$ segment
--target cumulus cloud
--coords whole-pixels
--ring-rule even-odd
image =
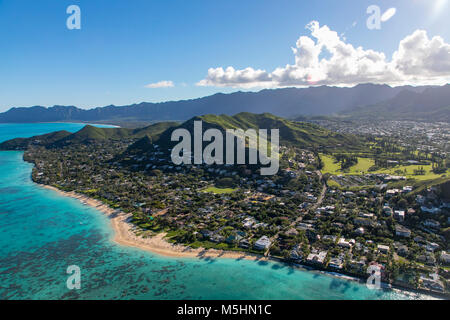
[[[393,64],[395,64],[396,68],[405,75],[415,77],[431,77],[435,76],[439,77],[448,77],[450,73],[450,44],[444,42],[443,38],[436,36],[431,39],[429,39],[426,32],[422,30],[416,30],[413,34],[408,36],[400,42],[399,49],[393,54]]]
[[[171,81],[159,81],[161,82],[152,83],[144,86],[147,88],[161,88],[174,87],[174,83]]]
[[[360,83],[375,83],[395,85],[410,84],[443,84],[448,82],[450,78],[450,47],[439,35],[430,39],[425,31],[417,30],[412,34],[400,41],[397,51],[393,55],[392,59],[388,61],[384,53],[360,47],[356,47],[344,41],[338,34],[327,26],[320,26],[317,21],[313,21],[306,26],[312,36],[301,36],[292,50],[296,63],[277,68],[271,72],[250,67],[240,70],[232,67],[222,68],[210,68],[205,79],[198,82],[199,86],[243,87],[244,88],[324,85],[351,86]]]

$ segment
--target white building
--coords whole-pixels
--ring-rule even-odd
[[[263,236],[255,242],[254,247],[255,249],[260,250],[265,250],[269,248],[271,244],[271,243],[270,239],[266,236]]]

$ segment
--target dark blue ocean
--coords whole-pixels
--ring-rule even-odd
[[[22,160],[22,152],[5,152],[0,152],[0,299],[404,299],[414,297],[400,292],[371,290],[358,283],[317,272],[303,271],[278,263],[228,259],[203,260],[195,258],[167,258],[136,249],[119,246],[112,241],[113,233],[108,220],[102,213],[71,198],[67,198],[37,185],[30,180],[32,165]],[[27,137],[59,130],[76,131],[82,128],[83,124],[61,123],[45,124],[0,124],[0,141],[18,137]],[[65,284],[69,275],[65,272],[70,265],[78,265],[81,270],[81,290],[69,290]]]

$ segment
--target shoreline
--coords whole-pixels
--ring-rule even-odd
[[[100,211],[108,217],[115,236],[111,239],[116,243],[124,246],[133,247],[147,251],[163,256],[177,258],[223,258],[240,259],[264,261],[275,261],[274,259],[250,253],[237,252],[213,249],[196,248],[196,249],[177,244],[173,244],[164,239],[166,233],[160,233],[150,237],[144,237],[135,233],[139,231],[129,220],[132,215],[111,208],[100,201],[79,193],[62,191],[52,186],[37,184],[45,189],[52,190],[63,196],[69,197],[77,199],[84,204],[96,209]]]
[[[113,209],[99,200],[91,198],[85,195],[74,192],[66,192],[49,185],[37,184],[45,189],[54,191],[60,195],[71,198],[78,199],[81,203],[97,210],[106,215],[110,221],[110,225],[114,232],[114,236],[111,240],[119,245],[136,248],[162,256],[173,258],[191,258],[204,259],[225,258],[239,260],[264,261],[268,261],[280,263],[287,263],[278,259],[250,253],[229,251],[213,249],[198,248],[194,249],[183,245],[169,243],[165,238],[166,233],[160,233],[149,237],[145,237],[136,234],[138,228],[129,221],[132,215],[119,210]],[[442,295],[432,292],[425,292],[422,290],[413,290],[395,285],[391,285],[386,288],[395,292],[399,292],[408,297],[416,297],[423,295],[433,299],[448,299],[447,295]],[[292,264],[292,267],[300,270],[311,271],[349,281],[361,283],[364,279],[336,272],[316,269],[299,264]]]

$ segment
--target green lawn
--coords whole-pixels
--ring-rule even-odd
[[[369,172],[368,169],[374,165],[374,160],[369,158],[364,158],[358,157],[358,163],[354,166],[350,167],[348,171],[344,172],[340,170],[340,164],[334,162],[335,160],[332,156],[321,154],[321,158],[324,164],[324,168],[322,169],[322,173],[328,173],[334,175],[357,175],[362,173],[372,173],[377,174],[381,173],[385,174],[398,175],[406,176],[408,179],[423,180],[431,180],[436,179],[442,176],[444,174],[436,174],[432,172],[432,165],[399,165],[391,168],[383,169],[378,170]],[[425,175],[414,175],[414,171],[422,167],[425,171]],[[450,175],[450,170],[448,170],[446,175]],[[403,173],[396,173],[399,169]]]
[[[425,166],[418,165],[414,165],[402,166],[400,165],[395,167],[387,169],[378,170],[373,172],[374,173],[384,173],[389,174],[396,175],[395,171],[399,170],[403,171],[406,170],[406,175],[405,173],[399,174],[405,176],[409,179],[422,180],[431,180],[439,178],[444,174],[436,174],[432,172],[432,166],[430,165],[423,165]],[[414,175],[414,171],[422,167],[426,171],[424,175]],[[449,170],[447,170],[447,175],[450,174]]]
[[[341,174],[340,170],[339,172],[340,166],[339,164],[334,162],[335,159],[331,156],[320,154],[320,156],[324,165],[323,169],[321,170],[323,174],[330,173],[328,174],[336,175]]]
[[[213,187],[209,187],[206,189],[202,191],[204,192],[208,192],[216,194],[221,194],[232,193],[236,191],[238,189],[228,188],[221,188]]]
[[[361,174],[361,172],[367,173],[369,168],[375,164],[373,159],[365,158],[358,157],[358,163],[354,166],[350,167],[346,172],[340,171],[340,164],[335,162],[334,157],[325,154],[321,154],[320,156],[324,164],[324,169],[323,167],[322,173],[328,173],[334,175],[338,175],[342,174],[347,175],[352,175]]]
[[[358,163],[354,166],[351,167],[349,173],[352,174],[358,174],[362,172],[367,173],[369,168],[375,165],[375,161],[373,159],[365,158],[358,158]]]

